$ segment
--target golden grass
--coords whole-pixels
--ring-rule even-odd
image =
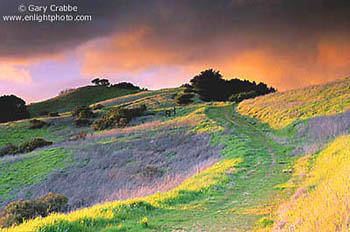
[[[90,208],[84,208],[68,214],[52,214],[44,218],[38,218],[24,222],[23,224],[6,229],[0,229],[0,232],[29,232],[36,231],[41,227],[56,224],[63,221],[78,223],[83,223],[84,219],[100,220],[98,219],[104,220],[113,219],[115,216],[115,209],[122,205],[130,205],[136,202],[144,201],[155,207],[174,208],[170,206],[164,206],[163,202],[174,199],[175,201],[180,196],[182,191],[195,192],[202,191],[213,186],[227,178],[226,171],[235,167],[239,163],[243,161],[239,159],[231,159],[229,160],[222,160],[207,169],[183,182],[181,185],[165,193],[157,193],[147,197],[138,198],[122,201],[118,201],[97,205]]]
[[[279,92],[248,100],[246,100],[239,104],[237,108],[238,112],[244,115],[249,115],[269,124],[273,129],[280,129],[299,119],[306,119],[317,116],[334,114],[344,112],[350,110],[350,78],[346,78],[346,79],[333,82],[323,85],[313,86],[301,89],[284,92]]]
[[[279,225],[276,225],[276,231],[298,231],[302,232],[309,231],[328,232],[339,231],[349,231],[350,215],[350,148],[350,136],[343,136],[338,138],[318,155],[312,168],[306,176],[299,189],[289,202],[281,207],[279,218]],[[299,174],[304,173],[307,169],[309,159],[304,157],[297,163],[296,168]]]

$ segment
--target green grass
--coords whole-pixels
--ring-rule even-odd
[[[301,89],[283,92],[279,92],[248,100],[241,102],[237,108],[239,113],[257,118],[263,122],[268,123],[272,128],[279,129],[283,128],[298,120],[305,120],[316,116],[329,115],[340,113],[350,110],[350,78],[345,79],[322,85],[308,87]]]
[[[70,111],[77,106],[90,105],[104,100],[131,94],[138,92],[134,90],[130,90],[101,86],[88,86],[79,88],[70,93],[64,94],[48,100],[36,103],[31,104],[27,107],[32,117],[38,116],[41,112],[45,111],[52,112],[66,112]]]
[[[198,128],[212,133],[211,142],[213,146],[221,145],[225,146],[222,152],[222,159],[214,166],[223,167],[220,172],[213,171],[203,172],[196,176],[191,178],[177,189],[172,190],[167,193],[161,193],[153,195],[142,200],[145,203],[134,205],[135,200],[114,203],[98,206],[94,208],[76,212],[67,216],[53,216],[44,220],[49,221],[43,224],[38,231],[169,231],[179,230],[192,231],[231,231],[235,229],[242,231],[250,230],[256,227],[258,222],[259,227],[270,226],[272,211],[266,210],[279,202],[275,199],[285,198],[289,193],[280,188],[273,187],[286,182],[290,178],[290,174],[282,174],[282,169],[294,159],[288,155],[289,149],[277,144],[273,139],[266,135],[267,126],[249,118],[244,117],[235,112],[234,105],[226,104],[199,104],[196,111],[193,107],[184,108],[184,114],[180,113],[181,117],[168,120],[176,120],[187,117],[188,115],[204,113],[208,118]],[[148,217],[148,227],[143,226],[140,221],[144,217]],[[28,224],[21,228],[32,228]],[[227,162],[235,165],[226,166]],[[264,213],[255,213],[260,210]],[[219,130],[215,128],[226,128]],[[132,161],[129,165],[133,165]]]
[[[16,122],[4,124],[0,125],[0,149],[4,144],[8,143],[12,143],[18,145],[35,137],[45,137],[45,138],[49,136],[49,133],[48,128],[44,128],[32,130],[28,129],[29,127],[29,121],[24,121],[20,122]]]
[[[10,191],[21,189],[25,186],[29,186],[39,182],[49,175],[53,171],[58,169],[64,167],[65,163],[65,159],[69,157],[69,154],[65,152],[63,148],[53,148],[44,150],[37,152],[33,152],[22,156],[18,159],[10,160],[12,159],[0,160],[0,200],[11,197]]]

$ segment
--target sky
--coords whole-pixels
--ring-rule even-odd
[[[0,0],[0,95],[15,94],[30,103],[56,96],[62,90],[86,85],[96,77],[108,78],[112,83],[128,81],[140,86],[152,89],[175,87],[187,82],[195,75],[208,68],[219,70],[226,79],[239,78],[265,82],[281,91],[322,83],[350,76],[350,1],[345,0],[175,0],[6,0]],[[92,21],[68,21],[44,22],[26,21],[10,22],[4,20],[3,16],[43,14],[43,12],[29,10],[29,6],[57,6],[65,5],[77,6],[77,12],[53,12],[48,10],[47,14],[70,15],[74,17],[81,15],[91,16]],[[18,11],[20,5],[25,5],[26,12]]]

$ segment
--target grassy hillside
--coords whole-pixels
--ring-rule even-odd
[[[35,136],[40,136],[55,142],[52,146],[46,147],[24,154],[0,158],[0,190],[0,208],[13,199],[32,199],[51,192],[67,195],[71,209],[79,209],[67,214],[53,214],[48,217],[29,220],[18,226],[0,231],[40,232],[69,231],[75,232],[88,231],[223,231],[345,231],[348,219],[348,188],[343,187],[350,181],[347,175],[349,136],[336,137],[350,133],[350,113],[343,112],[350,107],[346,98],[350,84],[350,79],[319,86],[274,94],[243,102],[238,106],[232,103],[220,103],[202,102],[196,97],[193,103],[186,106],[177,106],[173,103],[175,96],[182,92],[182,88],[146,91],[104,100],[102,104],[106,106],[99,114],[113,107],[147,104],[147,115],[134,119],[126,128],[114,128],[97,132],[88,127],[77,128],[73,124],[73,117],[65,115],[55,118],[45,118],[51,126],[42,129],[28,130],[28,120],[0,125],[0,145],[10,141],[17,144]],[[88,134],[87,138],[71,141],[72,137],[83,130]],[[164,110],[171,110],[175,105],[177,113],[168,118]],[[285,107],[281,106],[285,100]]]
[[[40,112],[46,111],[49,112],[65,112],[70,111],[77,106],[94,104],[94,103],[121,96],[138,92],[134,90],[129,90],[116,88],[103,86],[85,86],[87,87],[82,87],[67,93],[45,101],[31,104],[27,107],[32,117],[39,116]]]
[[[291,200],[281,206],[279,211],[278,220],[275,227],[286,232],[289,228],[294,228],[294,231],[349,231],[349,223],[350,213],[349,209],[350,203],[350,188],[348,183],[350,182],[350,154],[349,150],[350,142],[350,136],[341,136],[331,143],[323,150],[318,154],[311,154],[300,159],[295,166],[296,170],[293,181],[298,188]]]
[[[284,92],[280,92],[241,102],[237,108],[239,113],[253,117],[269,124],[273,128],[282,128],[297,120],[303,120],[318,116],[336,114],[350,110],[350,78],[337,81],[325,85],[321,85],[295,90]]]
[[[127,201],[118,201],[80,210],[67,215],[56,214],[46,218],[27,222],[9,231],[82,231],[172,231],[176,230],[229,231],[233,229],[247,230],[256,227],[265,227],[265,221],[271,224],[270,214],[272,208],[286,195],[282,190],[272,187],[284,183],[289,177],[289,173],[281,175],[282,170],[292,157],[286,156],[286,149],[264,134],[264,128],[247,118],[242,117],[234,112],[234,106],[225,104],[208,104],[192,105],[181,109],[177,117],[163,121],[157,128],[175,124],[177,130],[181,129],[196,132],[200,134],[210,133],[212,138],[210,143],[212,147],[226,147],[220,152],[222,158],[213,165],[209,160],[196,167],[203,171],[191,177],[177,187],[169,191]],[[105,144],[118,142],[115,135],[101,141]],[[148,221],[148,226],[142,226],[141,222],[146,217]],[[262,218],[262,223],[254,224]],[[172,162],[180,162],[172,158]],[[187,153],[196,148],[192,147]],[[191,162],[188,157],[186,163]],[[214,153],[210,158],[215,158]],[[186,128],[182,127],[185,122]],[[170,154],[165,150],[163,153]],[[212,149],[208,147],[204,150]]]

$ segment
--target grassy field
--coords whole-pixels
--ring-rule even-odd
[[[211,231],[225,232],[234,231],[346,231],[348,220],[349,191],[346,185],[349,180],[348,159],[349,136],[344,136],[350,129],[350,114],[345,112],[349,107],[346,97],[350,88],[350,79],[329,84],[265,96],[243,102],[237,106],[232,103],[205,103],[196,98],[194,103],[187,106],[176,106],[177,114],[170,117],[165,116],[164,111],[173,109],[175,96],[181,92],[182,88],[140,92],[111,99],[101,102],[107,107],[100,112],[113,107],[146,104],[148,108],[147,114],[130,122],[128,127],[95,132],[88,128],[74,128],[72,117],[64,116],[50,119],[51,127],[37,130],[27,130],[28,120],[0,125],[0,145],[10,141],[16,143],[38,136],[55,141],[53,146],[17,156],[0,158],[1,171],[0,198],[4,202],[19,198],[34,198],[51,191],[67,195],[72,208],[82,208],[67,214],[53,214],[48,217],[30,220],[18,226],[0,231],[40,232],[79,231],[166,231],[170,232]],[[67,141],[75,134],[82,130],[89,134],[85,140]],[[148,173],[150,167],[153,174]]]
[[[249,100],[243,101],[237,108],[239,113],[253,117],[269,124],[272,128],[279,129],[285,127],[298,120],[303,120],[318,116],[335,114],[344,112],[350,110],[350,78],[337,81],[324,85],[315,86],[306,88],[284,92],[279,92]]]
[[[212,146],[226,146],[221,152],[221,161],[190,178],[174,189],[164,193],[160,193],[147,197],[101,205],[88,209],[79,210],[67,215],[53,215],[47,218],[34,220],[17,227],[13,231],[28,231],[32,230],[43,231],[63,231],[69,229],[69,231],[168,231],[180,230],[189,231],[195,230],[202,231],[230,231],[234,229],[242,231],[271,225],[271,209],[288,194],[282,189],[273,187],[283,183],[291,176],[287,174],[280,174],[292,157],[287,156],[284,147],[265,135],[264,128],[247,118],[241,116],[236,113],[233,105],[219,104],[201,104],[197,110],[182,115],[172,120],[177,121],[185,120],[187,116],[192,119],[194,114],[207,117],[204,124],[192,128],[200,133],[213,130],[211,142]],[[148,226],[142,226],[141,220],[146,217],[148,221]],[[260,218],[264,219],[261,223],[255,224]]]
[[[117,97],[134,93],[139,92],[134,90],[130,90],[101,86],[85,86],[87,87],[82,87],[48,100],[36,103],[33,103],[28,106],[28,110],[30,113],[31,117],[37,117],[42,112],[61,112],[59,113],[70,111],[77,106],[90,105],[98,102]]]
[[[350,136],[341,136],[331,143],[323,150],[319,153],[309,155],[300,159],[295,166],[296,170],[293,181],[298,188],[291,200],[282,205],[279,210],[278,218],[278,222],[275,227],[287,231],[293,229],[293,231],[349,231],[349,226],[350,214],[349,210],[350,204],[350,188],[348,184],[350,180],[350,157],[349,152],[350,140]]]

